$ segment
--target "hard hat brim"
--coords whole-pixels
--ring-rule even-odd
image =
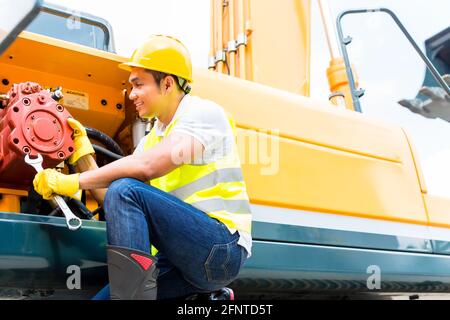
[[[127,63],[122,63],[118,65],[119,68],[129,72],[131,72],[132,68],[133,67],[137,67],[141,68],[146,69],[146,67],[142,65],[132,62],[125,62]]]
[[[119,68],[125,70],[129,72],[131,72],[133,67],[141,68],[149,70],[154,70],[147,67],[138,63],[133,62],[129,61],[131,62],[122,63],[118,65]],[[188,81],[188,83],[193,83],[193,79],[192,78],[188,79],[184,79]],[[154,71],[158,71],[160,70],[156,70]]]

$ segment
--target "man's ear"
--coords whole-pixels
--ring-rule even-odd
[[[170,93],[174,88],[175,84],[173,77],[169,76],[168,76],[164,78],[163,82],[163,86],[165,90],[166,93]]]

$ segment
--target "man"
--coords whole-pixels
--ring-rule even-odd
[[[130,61],[118,66],[130,72],[129,81],[133,87],[129,97],[133,102],[140,117],[157,119],[150,133],[141,141],[133,154],[97,169],[78,174],[64,175],[53,169],[47,169],[37,174],[34,180],[35,189],[47,199],[56,194],[71,196],[81,189],[108,188],[104,203],[108,239],[107,256],[111,299],[162,299],[180,297],[199,292],[212,292],[224,287],[236,278],[242,265],[251,253],[251,212],[236,147],[234,122],[229,118],[221,107],[210,101],[191,96],[189,84],[192,80],[192,67],[188,51],[181,42],[171,37],[158,35],[151,37],[133,53]],[[81,157],[94,152],[81,124],[73,119],[68,122],[74,129],[74,142],[76,150],[69,160],[75,164]],[[152,244],[158,251],[156,257],[149,252]]]

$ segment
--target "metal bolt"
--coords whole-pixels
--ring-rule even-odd
[[[31,119],[34,120],[35,118],[34,114],[33,116],[32,114]]]
[[[41,95],[39,95],[38,97],[38,101],[41,105],[42,104],[44,103],[46,99],[45,100],[45,96]]]
[[[53,122],[55,125],[57,123],[56,119],[54,119]]]
[[[37,140],[36,139],[34,136],[30,139],[33,141]]]
[[[56,145],[58,144],[58,141],[56,140],[54,140],[53,144]]]
[[[58,87],[53,93],[52,91],[52,98],[57,101],[58,101],[63,98],[62,87]]]

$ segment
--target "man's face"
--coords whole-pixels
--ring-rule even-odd
[[[136,110],[141,118],[147,118],[158,117],[164,109],[164,96],[161,92],[160,86],[155,81],[152,75],[144,69],[140,68],[133,68],[129,77],[129,81],[132,87],[129,97],[134,103],[136,107]]]

